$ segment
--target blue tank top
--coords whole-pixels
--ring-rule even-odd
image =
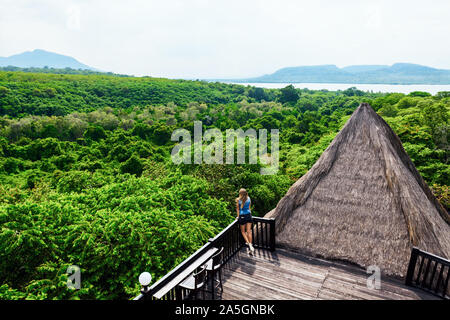
[[[239,200],[239,209],[240,215],[249,214],[251,213],[250,208],[249,209],[251,201],[249,196],[241,209],[241,200]]]

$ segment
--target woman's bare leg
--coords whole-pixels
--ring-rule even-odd
[[[249,241],[247,237],[246,231],[245,227],[246,229],[246,225],[240,225],[240,229],[243,237],[246,243],[250,242]]]
[[[252,233],[251,231],[252,223],[246,223],[245,228],[246,226],[246,230],[247,238],[249,243],[252,243]]]

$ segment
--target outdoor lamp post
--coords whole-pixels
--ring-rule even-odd
[[[148,272],[144,272],[140,274],[139,278],[139,282],[142,286],[141,291],[141,293],[146,294],[148,290],[148,286],[151,282],[151,278],[152,280],[151,274]]]

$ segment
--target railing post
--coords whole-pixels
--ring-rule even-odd
[[[414,274],[416,264],[418,255],[419,253],[419,249],[415,247],[413,247],[411,253],[411,255],[409,263],[405,281],[405,284],[411,286]]]
[[[270,251],[275,251],[275,219],[271,218],[273,219],[269,220],[270,228]]]
[[[180,287],[178,286],[176,286],[175,289],[175,300],[180,301],[182,300],[182,292]]]

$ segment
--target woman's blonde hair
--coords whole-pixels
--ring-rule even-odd
[[[247,200],[248,196],[246,189],[242,188],[239,191],[239,196],[240,197],[236,198],[236,202],[240,202],[238,201],[241,200],[241,204],[240,207],[242,210],[243,206]]]

